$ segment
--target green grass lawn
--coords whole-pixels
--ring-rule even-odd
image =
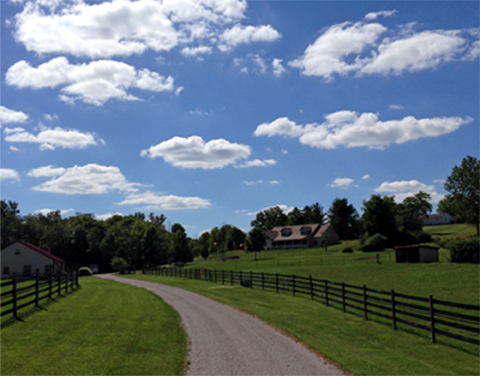
[[[182,327],[178,313],[157,296],[145,290],[111,281],[99,279],[95,277],[80,278],[81,289],[66,296],[58,298],[44,309],[21,321],[4,326],[1,331],[1,374],[6,375],[182,375],[186,354],[186,336]]]
[[[452,342],[439,338],[437,344],[432,344],[427,336],[420,336],[399,330],[395,331],[387,325],[372,321],[366,321],[361,317],[340,311],[304,297],[293,297],[288,294],[276,294],[272,292],[264,292],[257,288],[251,289],[236,287],[226,289],[209,282],[157,276],[136,274],[128,277],[167,284],[196,292],[241,309],[281,329],[304,343],[347,371],[359,375],[478,375],[480,371],[478,346],[461,343],[452,346]]]

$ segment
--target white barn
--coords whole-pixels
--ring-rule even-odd
[[[14,272],[20,278],[30,278],[38,268],[40,275],[52,273],[56,273],[65,269],[66,262],[63,260],[34,245],[21,241],[17,241],[1,250],[1,271],[2,269],[1,279],[11,279]]]
[[[452,216],[449,214],[432,214],[434,215],[421,216],[420,219],[421,220],[423,225],[425,226],[430,225],[440,225],[451,224],[456,223],[456,218]]]

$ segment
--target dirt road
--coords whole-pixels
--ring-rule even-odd
[[[147,289],[158,295],[180,313],[188,337],[192,343],[188,357],[190,364],[186,375],[344,375],[344,372],[338,369],[300,344],[256,318],[206,297],[189,291],[156,283],[118,277],[111,275],[99,275],[100,278],[106,278]]]

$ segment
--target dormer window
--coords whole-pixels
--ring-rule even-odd
[[[283,228],[281,231],[281,233],[283,237],[287,237],[291,235],[292,233],[292,229],[290,228]]]
[[[311,234],[312,230],[311,227],[307,226],[305,226],[300,229],[301,235],[303,235],[303,236]]]

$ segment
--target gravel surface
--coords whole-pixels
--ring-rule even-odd
[[[157,294],[166,302],[179,312],[191,343],[188,357],[189,361],[188,375],[346,375],[343,371],[328,363],[322,358],[291,338],[274,329],[260,320],[226,305],[203,296],[186,290],[156,283],[118,277],[111,275],[99,275],[100,278],[106,278],[144,288]]]

